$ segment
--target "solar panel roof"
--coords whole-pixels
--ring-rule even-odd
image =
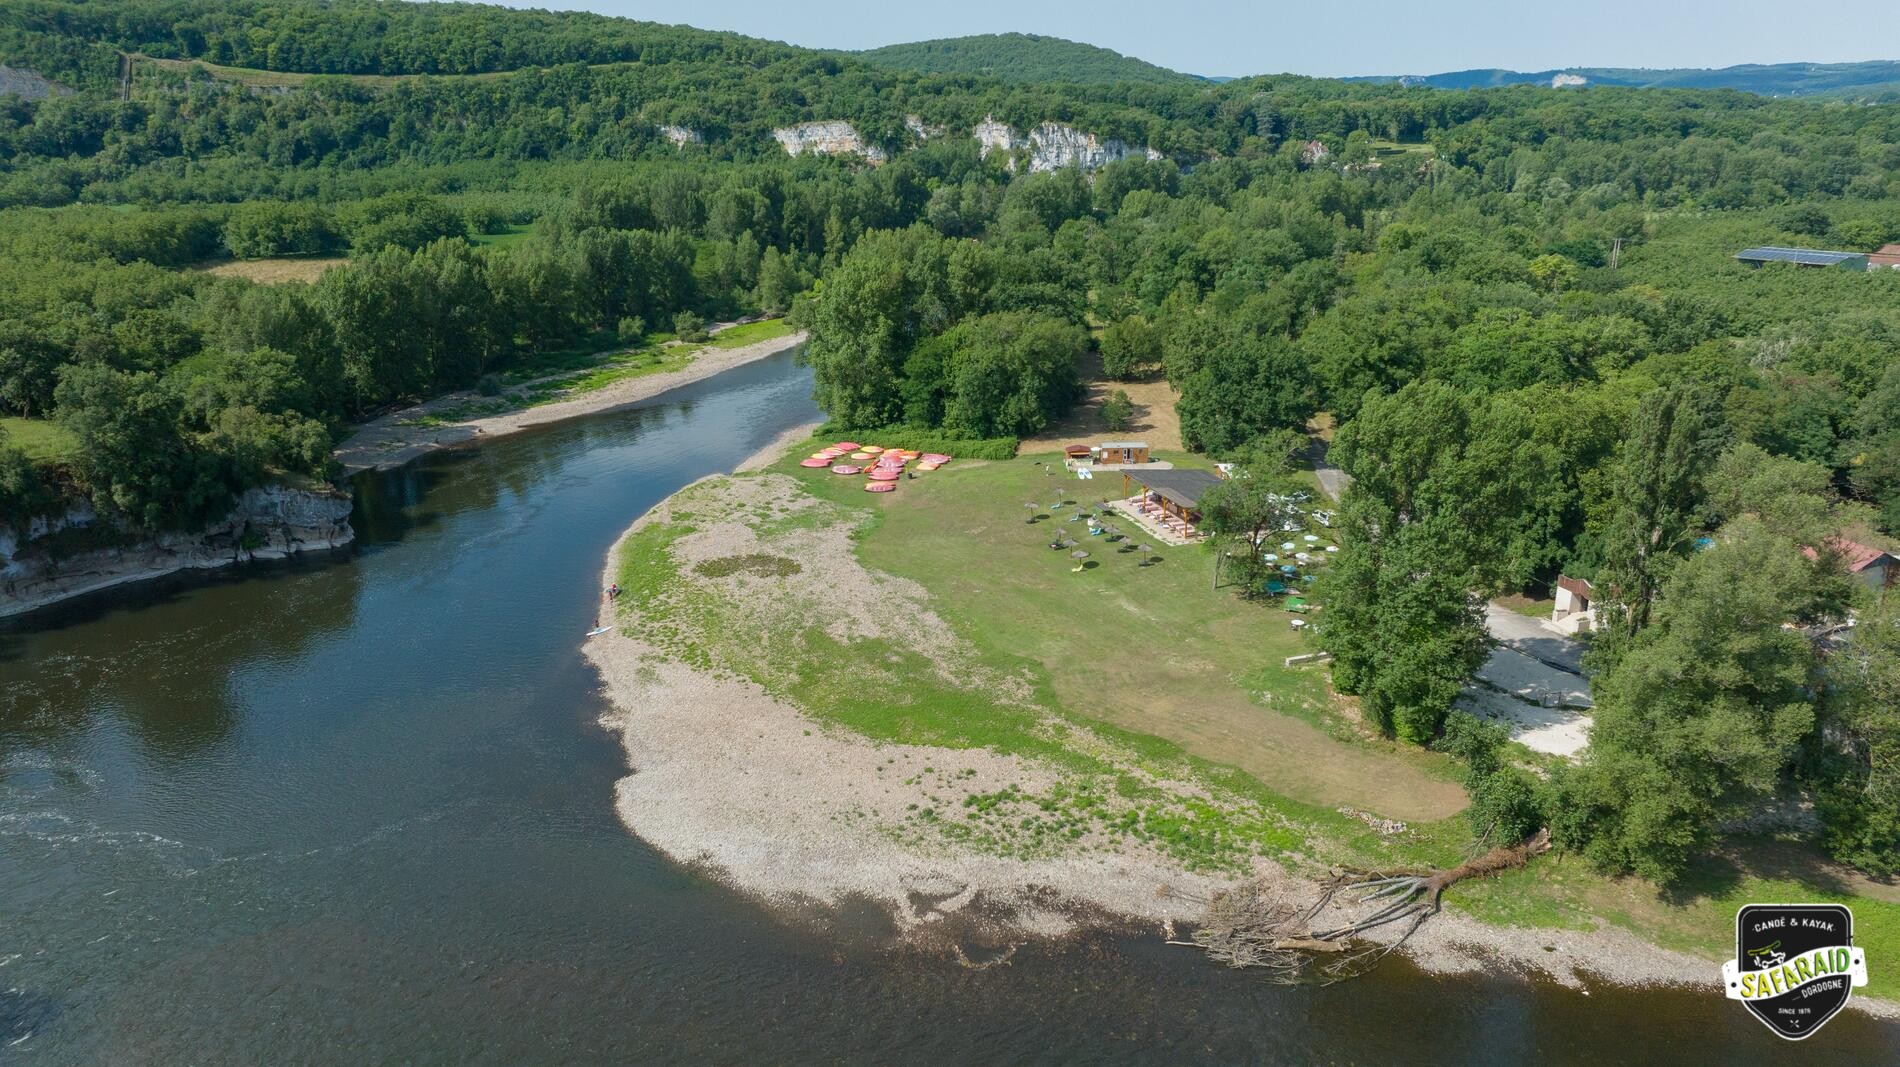
[[[1804,265],[1831,266],[1859,258],[1864,254],[1857,253],[1777,247],[1768,246],[1747,249],[1737,254],[1735,258],[1744,260],[1786,262]]]

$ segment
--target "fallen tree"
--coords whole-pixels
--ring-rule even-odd
[[[1305,904],[1264,879],[1251,879],[1206,901],[1206,916],[1189,941],[1170,941],[1203,949],[1209,957],[1232,966],[1264,969],[1273,980],[1291,984],[1313,982],[1328,984],[1363,973],[1387,954],[1401,947],[1440,908],[1443,892],[1459,882],[1520,868],[1551,847],[1548,830],[1542,830],[1515,845],[1500,846],[1452,868],[1426,872],[1339,872],[1321,886],[1317,899]]]

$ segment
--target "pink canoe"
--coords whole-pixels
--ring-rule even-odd
[[[841,452],[849,452],[857,450],[861,447],[858,442],[850,441],[840,441],[830,447]]]
[[[871,480],[881,482],[887,482],[896,481],[900,477],[899,472],[893,470],[883,469],[879,469],[871,472],[868,476]]]
[[[844,475],[855,475],[862,472],[862,468],[858,466],[846,464],[839,464],[830,468],[833,473]]]
[[[868,492],[883,493],[894,492],[896,488],[895,482],[883,481],[868,482],[863,489]]]
[[[829,460],[814,458],[810,458],[800,461],[800,466],[807,468],[823,468],[831,465]]]
[[[934,464],[939,465],[949,462],[952,458],[951,456],[937,453],[928,453],[920,457],[922,461]]]

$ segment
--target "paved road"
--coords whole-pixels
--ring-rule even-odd
[[[1522,615],[1489,602],[1486,606],[1486,626],[1491,636],[1502,645],[1571,673],[1581,673],[1582,644],[1550,629],[1540,620]]]
[[[1314,465],[1316,477],[1323,491],[1337,503],[1342,493],[1351,480],[1350,476],[1338,467],[1330,465],[1327,460],[1328,442],[1314,440],[1310,454]]]

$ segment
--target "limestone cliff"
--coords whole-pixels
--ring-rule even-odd
[[[906,129],[920,142],[943,136],[946,132],[945,127],[927,124],[919,115],[907,115],[904,120]]]
[[[704,144],[703,134],[695,129],[679,126],[661,124],[655,127],[663,136],[674,144],[676,148],[682,148],[689,144]]]
[[[875,163],[885,162],[887,155],[882,148],[866,143],[851,124],[843,121],[827,121],[806,123],[774,130],[773,135],[789,155],[796,156],[807,153],[819,155],[856,155]]]
[[[989,117],[974,127],[973,132],[985,157],[995,150],[1013,154],[1009,166],[1015,167],[1014,153],[1019,149],[1028,149],[1029,170],[1033,173],[1050,171],[1073,165],[1090,172],[1112,162],[1134,158],[1158,160],[1164,157],[1152,148],[1128,145],[1120,140],[1106,140],[1064,124],[1044,122],[1022,137],[1007,125]]]
[[[186,569],[212,568],[253,559],[280,559],[303,552],[336,548],[350,543],[355,535],[349,521],[352,503],[348,494],[273,486],[248,490],[224,519],[197,534],[164,534],[150,539],[54,558],[44,538],[78,528],[94,527],[102,521],[88,505],[77,506],[61,517],[36,521],[23,538],[13,531],[0,531],[0,616],[15,614],[90,591]]]

